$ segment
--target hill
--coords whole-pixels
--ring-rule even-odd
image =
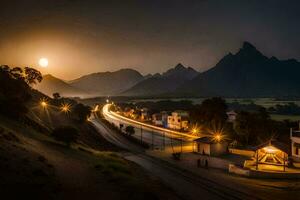
[[[86,91],[91,94],[95,96],[104,96],[115,95],[120,93],[128,89],[140,81],[144,79],[144,78],[138,71],[131,69],[123,69],[113,72],[102,72],[90,74],[71,81],[69,83],[71,86]]]
[[[298,76],[300,72],[300,63],[294,59],[284,60],[280,60],[274,57],[269,58],[265,56],[252,45],[248,42],[244,42],[242,48],[235,54],[230,53],[223,58],[212,68],[207,71],[200,74],[197,77],[178,88],[173,94],[178,95],[205,96],[243,97],[268,97],[291,96],[299,96],[300,90],[300,80]]]
[[[84,91],[74,87],[64,81],[49,74],[48,75],[44,75],[43,78],[42,82],[34,86],[34,88],[49,96],[53,96],[51,95],[56,92],[60,93],[61,96],[76,97],[81,97],[88,96],[88,94]]]
[[[129,199],[133,200],[142,199],[178,199],[169,189],[158,180],[151,177],[136,165],[122,158],[119,153],[122,149],[116,147],[103,138],[87,119],[90,108],[78,103],[74,100],[65,98],[52,99],[31,88],[30,83],[34,84],[42,79],[41,73],[32,68],[25,68],[25,77],[22,68],[10,68],[6,66],[0,66],[0,122],[0,193],[2,199],[94,199],[98,197],[105,199]],[[67,110],[62,110],[62,105],[67,106]],[[44,98],[44,105],[39,101]]]
[[[170,92],[175,90],[181,85],[187,81],[192,79],[199,74],[198,73],[197,71],[190,67],[185,67],[181,64],[179,64],[172,68],[160,75],[161,74],[156,74],[138,83],[131,88],[126,91],[122,93],[122,95],[129,96],[142,96],[159,95]]]

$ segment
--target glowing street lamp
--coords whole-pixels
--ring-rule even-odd
[[[70,106],[67,104],[63,104],[61,107],[61,111],[65,113],[71,112],[70,111]]]
[[[275,147],[271,146],[266,146],[268,147],[264,147],[264,150],[267,152],[265,153],[274,154],[278,151]]]
[[[214,137],[217,142],[220,142],[222,137],[221,136],[220,134],[216,134]]]
[[[192,131],[193,134],[196,134],[198,132],[197,128],[193,128]]]
[[[40,103],[43,108],[46,108],[48,105],[46,101],[42,100]]]

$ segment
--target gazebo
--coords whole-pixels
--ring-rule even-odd
[[[263,168],[269,169],[271,170],[278,171],[281,167],[282,165],[282,170],[285,171],[288,164],[287,162],[289,153],[289,147],[286,145],[282,143],[275,140],[270,140],[258,146],[254,147],[255,154],[254,158],[255,162],[255,166],[256,170],[259,170],[259,165]]]

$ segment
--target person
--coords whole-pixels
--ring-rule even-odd
[[[205,163],[205,168],[209,169],[208,168],[208,160],[206,158]]]

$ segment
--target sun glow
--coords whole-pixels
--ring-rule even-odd
[[[48,65],[49,63],[47,58],[41,58],[39,61],[39,65],[44,68],[48,67]]]

